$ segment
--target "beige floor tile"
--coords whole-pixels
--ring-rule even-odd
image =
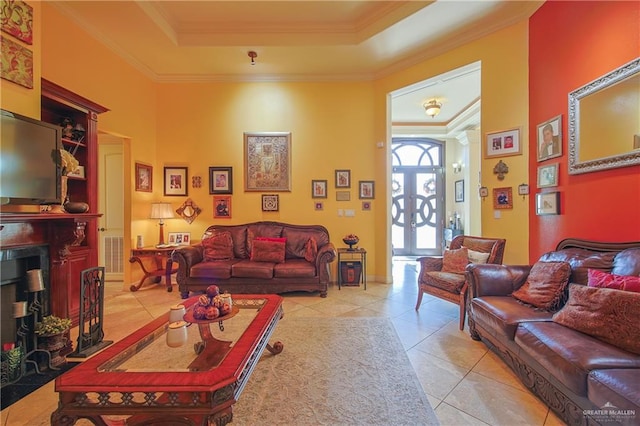
[[[410,349],[407,354],[423,388],[426,393],[442,400],[456,387],[469,370],[434,356],[414,349]]]
[[[482,343],[474,341],[469,337],[460,337],[445,333],[436,332],[419,343],[414,349],[425,352],[462,367],[470,371],[486,353],[488,349]]]
[[[445,397],[444,402],[464,412],[489,424],[498,426],[527,425],[542,425],[549,409],[529,392],[520,391],[512,387],[490,379],[476,373],[471,372]]]
[[[475,426],[484,426],[488,424],[444,402],[435,407],[435,412],[441,425],[442,426],[462,426],[466,425]]]
[[[502,383],[513,387],[522,391],[527,391],[527,389],[522,383],[511,369],[501,360],[499,356],[489,350],[488,350],[486,354],[474,367],[472,371],[479,374]]]
[[[400,319],[394,318],[392,322],[400,339],[405,350],[409,350],[434,333],[438,331],[438,328],[434,327],[426,327]]]

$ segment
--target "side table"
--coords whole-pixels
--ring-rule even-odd
[[[366,257],[367,251],[363,248],[356,248],[352,249],[342,248],[337,248],[337,277],[338,287],[340,291],[342,284],[342,277],[341,270],[342,262],[357,260],[359,259],[362,265],[361,278],[360,276],[359,284],[361,281],[364,285],[364,290],[366,290],[367,283],[366,272]]]
[[[141,287],[147,278],[153,277],[155,283],[160,282],[161,277],[165,275],[165,281],[167,293],[172,291],[171,275],[177,271],[173,266],[173,261],[171,256],[175,247],[160,248],[154,247],[145,247],[131,250],[131,254],[130,263],[138,263],[144,273],[144,275],[137,285],[130,285],[130,291],[135,292]],[[155,269],[148,271],[141,259],[146,257],[153,257],[155,262]],[[163,259],[165,262],[163,267]]]

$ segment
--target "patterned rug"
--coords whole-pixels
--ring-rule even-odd
[[[271,343],[280,340],[284,345],[283,352],[275,356],[265,351],[234,408],[233,425],[398,425],[438,425],[438,421],[424,393],[391,322],[381,318],[310,318],[288,319],[284,317],[276,327]]]

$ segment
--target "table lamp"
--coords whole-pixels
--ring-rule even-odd
[[[174,214],[170,203],[151,203],[151,212],[150,219],[159,219],[159,240],[158,245],[164,245],[164,233],[163,229],[164,223],[164,219],[174,218]]]

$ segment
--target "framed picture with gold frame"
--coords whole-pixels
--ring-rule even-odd
[[[291,133],[287,132],[250,133],[244,132],[244,178],[245,191],[291,191]]]

